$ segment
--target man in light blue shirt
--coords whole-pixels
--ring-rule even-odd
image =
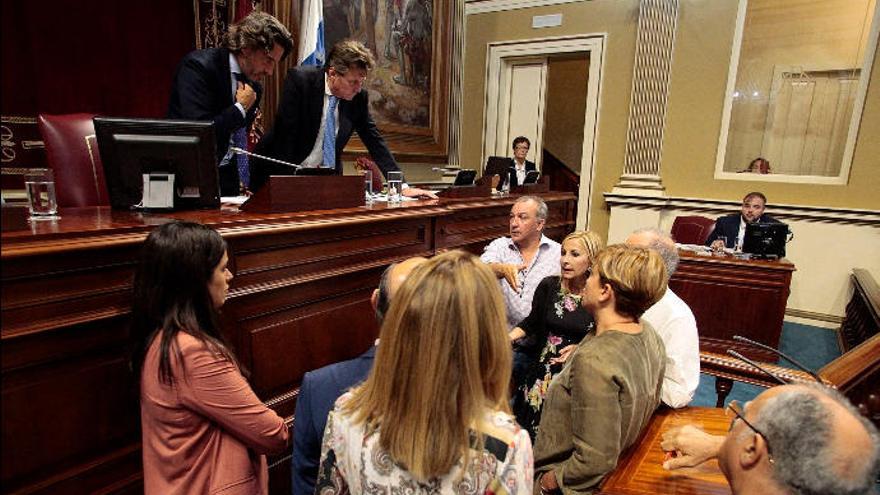
[[[531,311],[532,300],[536,287],[546,277],[560,274],[560,244],[546,237],[542,234],[549,210],[543,200],[534,196],[522,196],[516,200],[511,210],[509,225],[510,236],[497,239],[489,244],[480,259],[489,265],[498,278],[505,301],[509,329],[517,326]]]

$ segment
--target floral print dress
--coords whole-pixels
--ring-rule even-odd
[[[336,401],[336,407],[329,415],[323,438],[321,460],[315,493],[322,495],[366,494],[459,495],[531,495],[533,488],[533,462],[531,441],[527,433],[516,424],[511,416],[503,412],[487,410],[481,423],[484,444],[481,450],[471,449],[468,465],[460,460],[446,475],[422,481],[417,480],[379,446],[380,430],[367,431],[362,423],[355,423],[341,408],[351,398],[352,392],[346,392]],[[471,429],[471,436],[478,434]]]
[[[568,345],[578,344],[594,325],[592,315],[581,306],[580,296],[563,291],[560,276],[550,276],[541,281],[535,292],[531,313],[519,326],[526,332],[526,339],[533,342],[531,348],[522,349],[532,358],[522,376],[515,377],[515,389],[513,399],[513,411],[518,423],[528,431],[533,440],[536,438],[545,396],[552,380],[562,369],[562,364],[551,365],[550,360],[559,356],[559,352]]]

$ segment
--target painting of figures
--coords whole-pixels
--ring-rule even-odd
[[[350,38],[363,42],[373,53],[377,62],[366,83],[370,97],[371,112],[378,125],[385,129],[405,130],[426,129],[431,127],[432,48],[434,39],[433,0],[324,0],[325,43],[328,48],[341,39]]]

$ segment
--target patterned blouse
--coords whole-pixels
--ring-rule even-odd
[[[521,429],[510,416],[504,413],[487,411],[485,419],[489,433],[484,433],[484,446],[481,452],[473,451],[467,467],[458,462],[447,475],[419,482],[379,447],[379,430],[366,435],[364,424],[354,424],[339,408],[350,398],[352,393],[346,393],[337,400],[335,409],[330,413],[324,434],[316,494],[497,494],[530,494],[533,486],[533,461],[531,441],[526,431]]]

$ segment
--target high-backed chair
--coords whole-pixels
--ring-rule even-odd
[[[675,218],[671,231],[672,238],[678,243],[703,245],[706,241],[713,230],[714,230],[715,220],[700,216],[680,216]]]
[[[40,114],[38,118],[38,126],[45,145],[48,163],[54,172],[57,198],[59,207],[109,206],[109,201],[103,168],[98,148],[92,119],[95,114],[77,113],[73,114],[56,115]]]

